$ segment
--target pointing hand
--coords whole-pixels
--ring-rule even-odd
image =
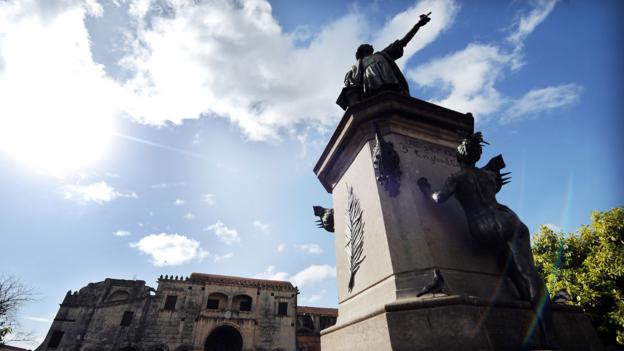
[[[429,13],[425,15],[425,14],[420,15],[420,21],[416,24],[420,27],[421,27],[427,24],[431,19],[429,16],[431,13],[430,11]]]

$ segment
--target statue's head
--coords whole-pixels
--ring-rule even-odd
[[[367,56],[371,55],[374,53],[374,49],[372,45],[368,44],[363,44],[358,47],[358,48],[356,52],[356,59],[360,59]]]
[[[461,144],[457,147],[457,151],[456,156],[458,161],[461,165],[470,166],[474,166],[481,156],[482,152],[482,144],[489,144],[484,141],[481,132],[477,132],[473,134],[468,136],[462,140]]]

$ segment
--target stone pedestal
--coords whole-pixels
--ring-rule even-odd
[[[324,187],[333,195],[339,311],[337,325],[322,331],[322,350],[344,350],[489,349],[514,348],[535,344],[535,337],[524,340],[532,319],[528,303],[508,304],[518,300],[518,294],[509,279],[505,277],[494,253],[478,245],[469,234],[464,212],[454,198],[442,205],[435,205],[423,196],[416,183],[420,177],[428,178],[434,189],[439,189],[448,175],[458,170],[455,149],[464,134],[473,132],[474,120],[470,114],[462,114],[418,99],[385,92],[348,109],[330,140],[314,170]],[[399,193],[388,192],[378,181],[373,154],[376,144],[374,124],[385,142],[390,142],[400,161]],[[349,243],[345,234],[348,226],[353,227],[353,212],[350,219],[347,207],[355,200],[361,209],[362,259],[354,275],[352,290],[348,287],[353,267],[345,248]],[[443,294],[415,296],[432,278],[433,268],[438,268],[446,280]],[[564,317],[558,311],[555,320],[578,317]],[[594,339],[588,345],[600,345]]]

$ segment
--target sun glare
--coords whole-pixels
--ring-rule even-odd
[[[0,136],[0,145],[5,153],[22,163],[26,164],[38,171],[58,176],[82,169],[101,157],[105,151],[112,135],[113,130],[111,121],[107,118],[75,118],[75,116],[67,116],[59,118],[50,118],[12,119],[6,121]]]
[[[2,99],[0,106],[0,149],[3,153],[44,173],[60,176],[79,170],[101,157],[112,135],[115,112],[116,85],[105,74],[101,65],[93,62],[89,47],[89,37],[84,26],[84,12],[78,7],[64,12],[52,20],[45,21],[37,16],[18,16],[0,17],[0,21],[11,21],[10,32],[2,40],[2,60],[0,64],[0,95]]]

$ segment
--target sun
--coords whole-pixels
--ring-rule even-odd
[[[0,134],[0,149],[10,157],[40,172],[56,176],[63,176],[83,169],[102,157],[107,149],[113,134],[113,122],[111,117],[94,114],[88,115],[81,115],[65,111],[70,113],[60,116],[46,116],[43,110],[40,115],[19,113],[12,118],[5,116]]]
[[[119,84],[107,75],[103,65],[94,61],[90,49],[89,34],[84,24],[84,13],[80,7],[74,7],[61,12],[53,18],[46,19],[42,16],[13,15],[3,17],[0,13],[0,23],[7,22],[0,43],[0,152],[34,168],[39,171],[55,175],[63,175],[80,170],[102,157],[112,137],[114,121],[118,113]]]

